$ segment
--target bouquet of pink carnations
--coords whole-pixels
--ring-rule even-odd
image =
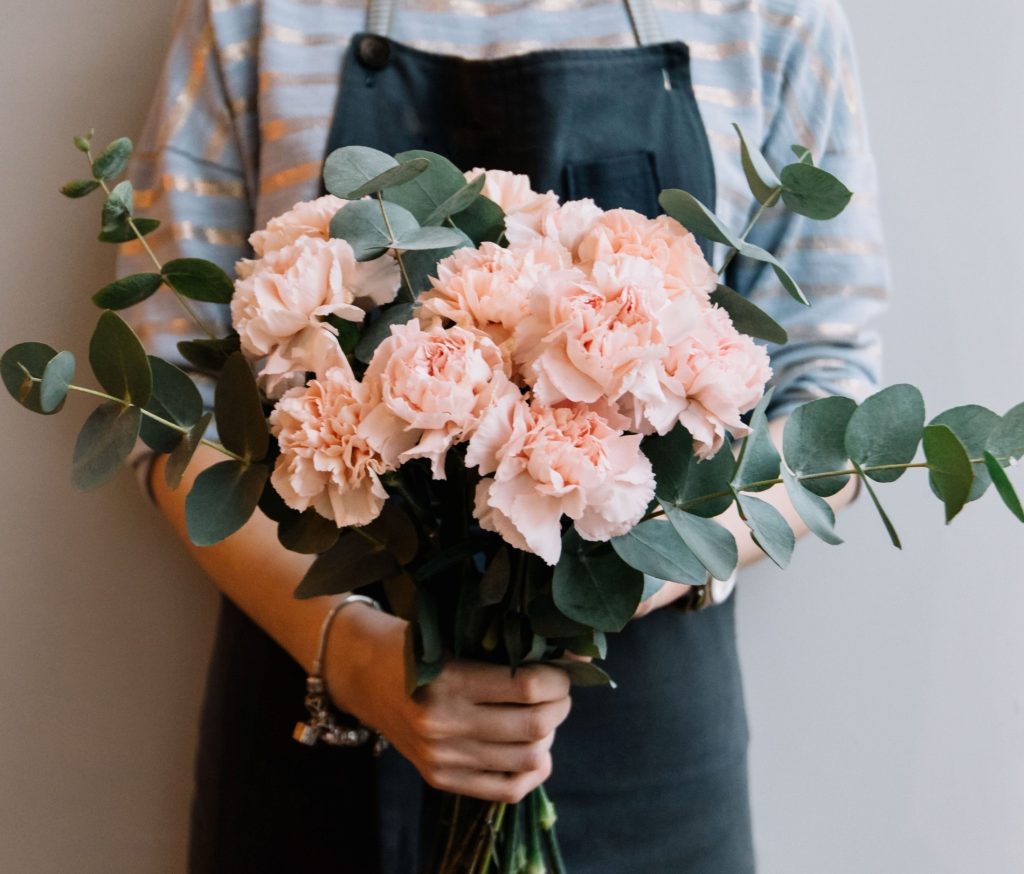
[[[783,265],[682,190],[664,191],[658,218],[535,192],[526,177],[499,170],[461,172],[442,156],[415,151],[394,156],[350,146],[331,154],[325,166],[326,195],[274,219],[251,238],[255,258],[238,264],[236,281],[210,262],[182,258],[116,281],[94,296],[103,312],[90,346],[90,364],[102,390],[73,385],[74,356],[39,343],[18,344],[2,356],[2,380],[21,405],[44,415],[60,410],[70,390],[102,398],[77,440],[72,473],[82,489],[96,487],[118,471],[140,436],[154,451],[170,453],[166,476],[175,487],[200,442],[219,448],[227,459],[199,474],[186,505],[193,542],[208,546],[233,534],[259,509],[276,521],[285,547],[318,556],[295,594],[308,598],[375,586],[409,622],[409,690],[432,681],[451,655],[519,665],[542,662],[560,665],[581,685],[611,682],[595,662],[606,654],[606,633],[621,630],[664,579],[700,585],[730,577],[738,564],[735,538],[715,518],[735,504],[759,548],[784,568],[794,548],[794,534],[780,513],[755,494],[782,482],[806,526],[828,543],[839,543],[828,498],[859,476],[897,546],[898,537],[871,484],[894,481],[910,467],[926,468],[949,521],[993,484],[1010,510],[1024,522],[1024,511],[1004,469],[1024,455],[1024,403],[1002,416],[976,406],[957,407],[927,422],[921,394],[906,384],[885,389],[863,403],[831,397],[800,406],[786,425],[783,461],[767,432],[769,358],[757,338],[784,345],[787,334],[767,314],[719,282],[694,234],[737,255],[766,262],[793,298],[808,303]],[[433,865],[438,872],[562,871],[550,801],[541,787],[519,805],[450,800]],[[190,299],[230,304],[234,331],[180,344],[191,364],[218,377],[213,415],[185,373],[146,352],[117,311],[167,287],[193,318]],[[760,216],[779,202],[812,219],[827,220],[845,209],[851,193],[798,147],[795,162],[776,174],[740,134],[744,167]],[[102,240],[142,240],[157,224],[135,215],[130,182],[112,185],[125,168],[132,144],[118,139],[93,160],[88,137],[75,142],[91,159],[92,177],[64,187],[71,198],[104,190]],[[215,414],[218,442],[205,437]]]

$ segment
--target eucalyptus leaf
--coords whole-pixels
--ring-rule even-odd
[[[186,471],[208,428],[213,418],[213,414],[208,412],[204,414],[196,424],[190,429],[189,433],[183,436],[169,456],[165,465],[164,472],[165,481],[169,489],[173,491],[179,487]]]
[[[92,134],[86,137],[76,135],[73,139],[74,146],[79,151],[85,153],[89,152],[91,148],[91,139]]]
[[[637,525],[628,533],[610,541],[613,548],[622,560],[631,567],[659,580],[702,585],[707,577],[705,568],[688,547],[674,527],[666,519],[650,519]],[[649,598],[653,592],[645,592]]]
[[[618,686],[607,673],[593,662],[568,659],[553,660],[546,663],[564,669],[568,674],[572,685],[581,688],[589,688],[606,686],[614,689]]]
[[[460,241],[458,245],[439,249],[427,250],[411,250],[404,253],[402,257],[406,275],[409,281],[410,290],[415,297],[431,288],[431,277],[437,277],[437,264],[459,248],[473,245],[473,241],[460,232]]]
[[[788,334],[782,326],[757,305],[727,286],[720,284],[711,296],[711,302],[727,312],[735,328],[742,333],[779,345],[783,345],[788,342]]]
[[[134,228],[126,222],[109,231],[104,230],[98,235],[98,240],[105,243],[120,244],[132,241],[139,237],[144,237],[152,233],[161,226],[161,221],[148,218],[137,218],[133,220]]]
[[[211,373],[218,374],[222,371],[229,357],[240,350],[240,339],[237,334],[233,333],[227,337],[212,340],[204,339],[182,341],[177,344],[177,349],[183,358],[199,370]]]
[[[88,417],[79,434],[75,445],[72,467],[72,480],[76,487],[83,491],[90,491],[104,484],[114,477],[127,460],[137,440],[142,418],[141,408],[106,401]]]
[[[642,603],[647,601],[663,589],[667,581],[662,579],[645,574],[645,581],[644,590],[641,599]],[[702,567],[702,572],[700,576],[701,581],[705,580],[706,576]]]
[[[786,291],[793,299],[808,307],[809,302],[796,281],[779,261],[768,251],[758,246],[744,241],[737,247],[740,254],[757,261],[769,264]]]
[[[486,180],[486,173],[481,173],[449,197],[429,214],[421,223],[425,226],[441,225],[450,217],[470,207],[480,195]]]
[[[1007,460],[1018,460],[1024,457],[1024,402],[1009,410],[996,425],[990,435],[987,444],[987,448],[990,453],[1005,464]]]
[[[737,494],[737,500],[745,522],[751,531],[754,541],[777,566],[784,569],[789,565],[795,546],[795,535],[788,523],[779,511],[774,506],[763,500],[746,494]]]
[[[173,365],[157,357],[149,356],[148,360],[153,377],[153,393],[145,409],[151,413],[184,428],[191,429],[203,416],[203,400],[196,386],[186,374]],[[168,453],[173,451],[184,437],[182,432],[167,427],[147,417],[142,422],[141,436],[148,446],[158,452]]]
[[[953,431],[947,425],[931,425],[923,429],[923,448],[929,466],[931,483],[944,504],[947,525],[958,515],[969,500],[974,481],[974,470],[966,448]]]
[[[391,335],[391,326],[405,324],[414,316],[414,304],[394,304],[382,310],[378,318],[367,326],[359,342],[355,348],[355,356],[359,361],[368,364],[372,358],[374,352],[379,345]]]
[[[45,343],[27,342],[15,345],[6,351],[0,359],[0,375],[7,390],[16,401],[30,411],[46,415],[40,404],[40,382],[50,361],[58,355],[57,351]]]
[[[404,162],[425,158],[429,163],[428,170],[402,185],[387,189],[384,193],[385,199],[403,207],[413,215],[420,224],[427,224],[427,219],[444,204],[466,186],[465,176],[450,160],[439,154],[423,150],[412,150],[398,153],[397,160]]]
[[[562,556],[555,568],[552,583],[552,593],[555,605],[565,616],[587,626],[603,631],[619,631],[630,621],[640,603],[644,587],[644,575],[623,562],[607,544],[590,543],[582,540],[573,527],[564,534]]]
[[[945,411],[931,420],[930,425],[945,425],[952,431],[963,445],[971,459],[981,460],[991,434],[1000,421],[1000,417],[992,411],[980,405],[965,405]],[[974,465],[974,482],[968,499],[969,503],[982,497],[991,483],[991,479],[983,464]],[[930,481],[932,489],[939,498],[943,497],[934,482]]]
[[[656,494],[659,499],[676,504],[682,503],[686,497],[686,486],[690,460],[693,456],[693,440],[688,431],[680,424],[667,434],[662,436],[652,436],[643,441],[642,450],[651,462],[655,474]]]
[[[148,403],[152,392],[152,376],[147,355],[143,346],[129,326],[114,312],[106,311],[101,315],[90,342],[89,359],[95,376],[107,393],[121,400],[141,407]]]
[[[551,592],[547,591],[538,594],[531,598],[528,604],[527,612],[535,633],[551,638],[568,638],[584,634],[591,630],[586,624],[578,622],[564,615],[555,604]]]
[[[736,249],[741,249],[744,245],[740,239],[732,233],[722,220],[711,210],[686,191],[678,189],[668,189],[661,192],[658,203],[668,215],[681,223],[685,228],[698,236],[702,236],[712,241],[724,244]]]
[[[567,651],[586,658],[597,659],[607,658],[607,636],[602,632],[592,630],[587,633],[572,637],[552,640],[552,645],[558,646]]]
[[[152,273],[141,273],[124,277],[109,284],[93,295],[92,300],[100,308],[112,310],[119,310],[132,306],[145,300],[154,294],[163,285],[163,278],[160,274]]]
[[[811,476],[848,468],[848,458],[845,445],[846,431],[857,404],[849,398],[835,396],[812,401],[799,406],[790,415],[784,428],[783,449],[787,464],[797,477]],[[803,486],[818,496],[827,497],[839,492],[849,480],[849,475],[803,480]]]
[[[164,264],[162,272],[164,281],[178,293],[191,300],[221,304],[229,304],[235,288],[230,277],[217,265],[207,260],[194,258],[174,259]]]
[[[90,194],[99,187],[99,182],[95,180],[79,180],[71,180],[60,189],[60,193],[69,198],[75,199],[82,198]]]
[[[97,180],[109,181],[115,178],[125,170],[132,153],[133,146],[131,140],[127,138],[119,138],[106,147],[93,162],[92,169],[93,176]]]
[[[349,531],[341,534],[336,544],[317,559],[311,566],[295,591],[295,597],[302,599],[343,593],[377,582],[398,572],[399,565],[387,549],[386,544],[353,531]]]
[[[399,162],[389,155],[374,149],[362,146],[348,146],[333,151],[325,161],[323,175],[325,187],[329,193],[341,198],[349,199],[349,194],[375,179],[385,172],[398,166]]]
[[[797,163],[789,165],[782,170],[781,179],[784,187],[782,197],[787,206],[794,212],[815,220],[831,220],[844,211],[852,198],[853,194],[841,181],[831,174],[810,164]]]
[[[131,181],[125,180],[117,185],[106,198],[102,211],[102,231],[109,232],[116,230],[132,216],[133,210],[133,187]]]
[[[883,483],[896,481],[905,473],[906,467],[872,471],[867,469],[874,466],[907,465],[913,461],[920,441],[925,420],[925,406],[920,391],[911,385],[899,384],[887,388],[866,399],[853,413],[848,424],[845,440],[846,453],[870,478]]]
[[[1007,475],[998,459],[987,451],[983,455],[986,467],[998,493],[1006,506],[1020,522],[1024,522],[1024,508],[1022,508],[1021,501]]]
[[[458,230],[466,234],[476,246],[489,242],[500,243],[505,231],[505,214],[499,205],[485,196],[481,194],[470,206],[451,218]]]
[[[386,201],[364,200],[349,203],[335,214],[330,224],[330,237],[346,240],[352,246],[357,261],[368,261],[379,257],[396,244],[392,232],[397,236],[410,233],[420,227],[416,218],[401,206]],[[387,221],[383,218],[386,211]]]
[[[210,546],[222,541],[242,528],[253,515],[270,474],[269,468],[259,464],[248,464],[228,459],[204,470],[199,474],[186,500],[186,525],[190,541],[197,546]]]
[[[750,433],[744,438],[732,482],[733,489],[759,492],[768,489],[772,485],[766,484],[754,486],[755,483],[768,483],[779,478],[780,466],[780,456],[773,442],[766,416],[766,412],[775,390],[771,389],[765,393],[752,414],[749,425]]]
[[[435,663],[441,661],[444,656],[444,648],[440,625],[438,606],[435,600],[427,590],[420,588],[416,591],[415,603],[416,607],[416,622],[422,660],[427,663]]]
[[[216,387],[215,400],[215,416],[220,440],[226,448],[250,461],[259,461],[267,454],[269,447],[269,431],[258,388],[250,366],[241,352],[229,356]]]
[[[738,562],[738,552],[735,539],[729,530],[713,520],[680,510],[670,504],[662,504],[666,517],[701,564],[717,579],[727,580],[736,569]]]
[[[419,227],[407,232],[398,233],[393,247],[401,251],[425,251],[447,248],[453,248],[461,244],[466,237],[461,231],[442,227]]]
[[[349,200],[357,200],[370,195],[375,195],[390,187],[401,185],[420,175],[429,167],[429,161],[423,157],[400,163],[384,171],[344,197]]]
[[[793,507],[811,532],[829,545],[840,545],[843,541],[835,532],[836,517],[831,506],[821,497],[811,491],[794,476],[785,466],[782,470],[782,477]]]
[[[74,355],[69,351],[62,351],[52,358],[46,365],[39,389],[39,403],[41,410],[44,414],[54,413],[60,410],[66,398],[70,385],[75,373],[76,363]]]
[[[791,150],[797,158],[799,163],[805,164],[813,166],[814,162],[812,152],[805,146],[799,144],[791,146]]]
[[[748,142],[741,127],[734,122],[733,126],[740,139],[742,166],[751,192],[759,203],[764,205],[776,199],[783,184],[770,166],[762,153],[756,147],[752,147]]]
[[[896,529],[892,521],[883,507],[869,478],[855,461],[853,463],[855,468],[859,473],[861,481],[882,521],[893,545],[898,549],[902,549],[902,544]]]

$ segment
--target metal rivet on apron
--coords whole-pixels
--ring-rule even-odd
[[[358,58],[362,65],[371,70],[380,70],[388,65],[391,55],[391,49],[389,39],[379,35],[366,35],[361,38],[358,44],[357,51]]]

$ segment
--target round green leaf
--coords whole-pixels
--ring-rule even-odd
[[[269,450],[269,431],[258,388],[250,366],[241,352],[229,356],[216,387],[215,398],[215,415],[219,437],[225,447],[250,461],[261,461]]]
[[[392,231],[396,236],[410,233],[419,227],[415,217],[401,206],[387,202],[382,205],[379,201],[364,200],[349,203],[334,216],[330,224],[330,233],[332,237],[346,240],[352,247],[358,261],[366,261],[379,257],[395,245],[395,240],[391,235]],[[387,223],[383,218],[387,212]]]
[[[764,205],[775,199],[782,185],[780,180],[770,166],[762,153],[756,148],[750,145],[739,125],[732,124],[740,139],[741,149],[741,163],[751,192],[760,204]]]
[[[649,437],[643,441],[642,450],[651,462],[655,474],[656,494],[660,500],[680,505],[685,500],[690,458],[693,456],[693,443],[691,435],[682,425],[678,425],[666,435]]]
[[[781,174],[781,179],[783,186],[783,200],[792,211],[815,220],[830,220],[844,211],[852,198],[852,192],[832,174],[806,163],[795,163],[784,168]]]
[[[0,376],[7,390],[16,401],[30,411],[41,414],[46,414],[40,404],[40,382],[50,361],[58,355],[57,351],[45,343],[25,342],[14,346],[7,350],[0,360]]]
[[[142,345],[130,327],[115,312],[105,311],[101,316],[90,341],[89,358],[95,376],[107,393],[128,403],[145,407],[152,394],[152,376],[147,355]]]
[[[845,446],[848,457],[863,468],[867,476],[878,482],[894,482],[904,474],[905,468],[871,471],[870,466],[905,465],[913,461],[920,442],[925,419],[925,406],[920,391],[913,386],[901,384],[887,388],[868,398],[854,412],[847,427]]]
[[[222,541],[242,528],[254,513],[270,472],[269,468],[260,464],[248,465],[232,459],[214,465],[200,473],[186,499],[186,524],[190,539],[195,546],[210,546]]]
[[[377,319],[368,325],[355,349],[355,355],[358,360],[368,364],[372,358],[375,350],[391,333],[391,326],[407,323],[413,316],[415,308],[413,304],[396,304],[383,309]]]
[[[732,289],[724,285],[720,285],[711,296],[711,302],[727,312],[735,328],[742,333],[779,345],[783,345],[788,342],[788,335],[784,328],[762,309]]]
[[[500,243],[505,231],[505,213],[498,204],[481,194],[471,205],[452,217],[453,222],[459,230],[465,234],[472,240],[473,244],[478,246],[485,242]]]
[[[182,357],[196,368],[200,370],[216,374],[220,373],[230,356],[240,350],[240,338],[235,332],[227,337],[214,340],[203,339],[182,341],[177,344],[177,350]]]
[[[81,152],[86,153],[91,150],[91,141],[92,133],[88,137],[78,136],[74,136],[73,141],[75,148]]]
[[[161,224],[158,220],[146,218],[137,218],[133,220],[134,230],[128,223],[124,223],[109,231],[103,230],[98,237],[100,242],[120,244],[132,241],[139,237],[145,237],[159,228]]]
[[[729,530],[713,520],[682,511],[669,504],[662,504],[666,516],[687,546],[705,568],[717,579],[727,580],[736,569],[738,562],[738,552],[735,539]]]
[[[415,178],[425,171],[429,165],[429,161],[424,158],[417,158],[399,164],[384,171],[358,188],[346,195],[346,199],[355,200],[371,195],[375,195],[390,187],[401,185]]]
[[[445,248],[452,248],[461,244],[465,240],[465,235],[457,230],[441,227],[418,227],[407,232],[396,232],[397,236],[394,247],[401,251],[408,251],[412,250],[423,251],[435,250]]]
[[[173,491],[179,487],[185,472],[201,442],[213,418],[213,413],[205,413],[191,429],[188,434],[184,435],[170,454],[165,465],[164,473],[167,486]]]
[[[925,456],[928,462],[933,486],[945,505],[947,525],[961,511],[969,499],[974,481],[974,471],[967,450],[951,429],[945,425],[930,425],[923,430],[923,445]]]
[[[190,429],[201,419],[203,412],[203,400],[193,381],[181,370],[160,358],[148,356],[153,378],[153,393],[145,409],[149,412],[184,428]],[[141,430],[141,436],[148,446],[158,452],[168,453],[173,451],[185,436],[182,432],[167,427],[145,416]]]
[[[131,217],[133,210],[133,189],[131,181],[125,180],[117,185],[110,193],[105,200],[102,212],[102,231],[111,232],[121,227]]]
[[[847,468],[848,460],[845,445],[846,430],[857,405],[852,399],[841,397],[827,397],[801,405],[792,412],[785,425],[783,444],[784,454],[789,467],[799,478]],[[849,480],[848,475],[804,480],[803,485],[817,496],[828,497],[840,491]]]
[[[756,483],[766,483],[779,479],[780,465],[780,457],[771,436],[766,417],[766,410],[775,391],[769,389],[755,408],[750,420],[750,432],[744,439],[731,485],[737,490],[762,491],[772,487],[768,485],[752,486]]]
[[[85,422],[78,436],[74,450],[72,469],[72,480],[79,490],[89,491],[106,483],[118,472],[128,458],[138,438],[142,416],[141,408],[134,406],[126,406],[113,402],[106,402],[95,410]]]
[[[154,294],[163,285],[163,279],[160,274],[152,273],[144,273],[126,276],[107,285],[99,291],[92,297],[92,301],[102,309],[119,310],[132,306],[145,300]]]
[[[971,459],[982,459],[989,438],[995,427],[1000,421],[1000,417],[992,411],[980,405],[966,405],[951,409],[935,417],[929,425],[945,425],[954,433],[963,445]],[[974,466],[974,481],[968,501],[974,501],[983,496],[991,483],[991,479],[985,467],[979,464]],[[930,485],[937,496],[942,498],[933,480]]]
[[[458,248],[475,245],[465,234],[460,234],[460,243],[456,246],[432,250],[413,250],[403,253],[403,262],[413,295],[417,296],[431,287],[430,277],[436,277],[438,263],[451,254]]]
[[[378,545],[352,531],[341,535],[334,547],[321,555],[311,566],[294,593],[297,598],[304,599],[346,592],[379,581],[396,573],[400,569],[395,559],[383,545]]]
[[[66,184],[60,189],[60,193],[69,198],[75,199],[84,197],[96,190],[99,186],[99,182],[92,180],[72,180]]]
[[[130,138],[119,138],[106,147],[95,160],[92,166],[93,175],[95,179],[109,181],[121,174],[125,169],[131,156],[133,147]]]
[[[427,224],[427,220],[452,197],[459,193],[467,184],[464,174],[446,157],[426,150],[411,150],[397,154],[397,160],[404,162],[420,159],[427,159],[429,166],[425,172],[402,185],[386,189],[384,193],[385,199],[404,208],[412,214],[420,224]]]
[[[1016,406],[1006,413],[994,427],[988,439],[987,448],[990,453],[1005,464],[1009,460],[1018,460],[1024,456],[1024,403]]]
[[[760,499],[744,494],[738,494],[737,500],[745,521],[751,531],[755,542],[776,565],[783,569],[789,565],[795,546],[795,536],[787,521],[774,506]]]
[[[486,180],[486,173],[481,173],[449,197],[429,214],[421,223],[425,226],[441,225],[448,218],[470,207],[480,195]]]
[[[44,371],[39,391],[39,402],[42,412],[47,413],[57,412],[64,403],[75,372],[76,364],[74,356],[70,351],[62,351],[49,361]]]
[[[302,513],[296,513],[278,524],[278,539],[283,546],[290,551],[302,554],[320,554],[332,548],[338,541],[340,531],[334,522],[325,518],[311,508]]]
[[[586,626],[602,631],[619,631],[630,621],[641,601],[644,588],[644,575],[623,562],[607,544],[593,544],[582,540],[573,527],[563,537],[562,557],[555,568],[552,583],[552,593],[555,605],[564,616]]]
[[[177,292],[187,298],[197,301],[224,304],[230,303],[234,288],[231,278],[217,265],[204,259],[185,258],[173,260],[164,264],[162,273],[164,281]]]
[[[783,468],[782,475],[790,500],[798,514],[812,533],[830,545],[840,545],[843,541],[835,532],[835,515],[830,505],[822,498],[810,491],[787,469]]]
[[[664,519],[652,519],[635,526],[628,534],[611,539],[611,545],[620,558],[631,567],[659,580],[702,585],[706,579],[706,570],[669,522]]]
[[[326,160],[323,173],[325,186],[328,192],[338,197],[348,199],[350,194],[388,170],[397,167],[399,162],[389,155],[374,149],[362,146],[349,146],[333,151]]]

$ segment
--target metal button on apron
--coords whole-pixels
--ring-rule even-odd
[[[391,48],[389,40],[381,35],[369,34],[360,38],[357,48],[358,59],[362,65],[371,70],[380,70],[387,66],[391,56]]]

